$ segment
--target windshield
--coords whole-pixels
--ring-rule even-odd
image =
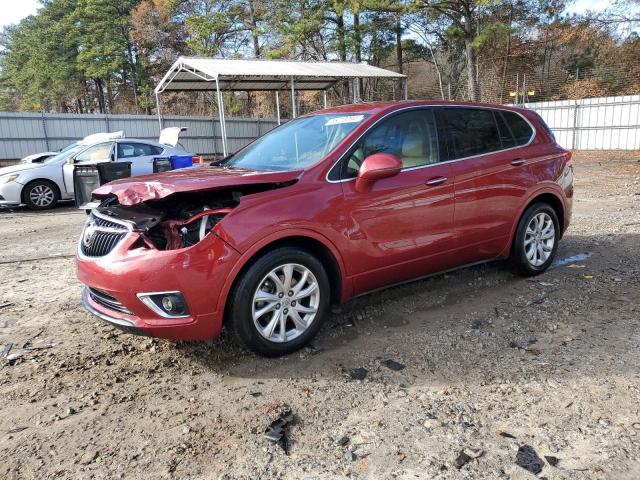
[[[75,142],[68,145],[59,151],[61,153],[66,152],[77,147],[81,146],[83,144],[80,142]]]
[[[312,165],[328,154],[369,115],[362,114],[326,114],[310,116],[292,120],[268,133],[243,150],[226,160],[222,165],[228,167],[281,171],[302,169]]]
[[[87,146],[79,144],[74,144],[71,148],[67,147],[61,152],[56,155],[45,160],[42,164],[51,164],[60,163],[67,160],[68,158],[77,153],[81,150]]]

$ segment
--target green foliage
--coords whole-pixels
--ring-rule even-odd
[[[580,18],[562,18],[566,0],[43,0],[38,13],[0,32],[0,109],[79,111],[151,112],[154,107],[153,88],[178,55],[280,58],[307,60],[361,60],[384,67],[413,69],[408,63],[420,63],[419,70],[434,86],[440,99],[446,91],[459,98],[487,98],[482,91],[488,85],[502,95],[514,87],[510,76],[521,78],[526,71],[528,86],[536,74],[543,80],[533,87],[539,91],[559,90],[558,83],[585,69],[598,76],[598,86],[613,92],[633,92],[640,87],[640,79],[637,33],[624,38]],[[227,103],[230,113],[239,113],[245,103],[229,93]],[[346,100],[349,90],[339,82],[334,95]],[[385,92],[382,86],[375,84],[362,86],[363,91]],[[418,79],[416,88],[418,92],[426,91],[423,78]],[[629,71],[628,76],[612,72],[612,67]]]
[[[82,76],[77,67],[76,61],[80,45],[77,28],[70,16],[75,7],[75,0],[52,0],[43,7],[38,15],[29,17],[16,26],[5,31],[5,51],[1,59],[2,82],[12,87],[19,97],[20,108],[24,110],[39,110],[68,102],[81,88]]]

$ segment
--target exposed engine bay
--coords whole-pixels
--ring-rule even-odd
[[[143,234],[136,246],[159,250],[172,250],[190,247],[203,240],[222,219],[237,206],[242,196],[279,187],[283,185],[272,184],[268,185],[251,185],[239,189],[181,193],[177,193],[158,200],[151,200],[135,205],[121,205],[116,196],[112,195],[103,200],[95,210],[102,215],[131,224],[133,231]]]

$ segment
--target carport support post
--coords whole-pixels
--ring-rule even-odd
[[[403,81],[404,99],[404,100],[408,100],[408,78],[404,78]]]
[[[278,125],[281,125],[280,110],[279,96],[279,92],[276,90],[275,94],[276,98],[276,105],[277,121]]]
[[[159,93],[157,92],[156,91],[155,95],[157,112],[159,124],[160,131],[162,131],[163,128],[162,119],[160,108],[159,97]]]
[[[327,94],[326,90],[323,90],[323,99],[324,109],[328,108],[327,107]]]
[[[216,81],[217,102],[218,110],[219,114],[220,128],[222,140],[223,154],[224,158],[228,155],[227,150],[226,127],[225,123],[225,119],[223,109],[224,109],[223,98],[219,86],[219,82],[216,76],[215,83]]]
[[[292,118],[296,118],[296,107],[295,90],[294,77],[291,77],[291,87],[292,107]]]

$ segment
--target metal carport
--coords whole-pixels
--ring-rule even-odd
[[[158,117],[161,118],[159,95],[166,91],[215,91],[221,127],[223,154],[227,155],[227,140],[222,91],[274,91],[276,95],[276,106],[278,123],[280,123],[279,91],[290,89],[292,98],[292,116],[296,118],[295,90],[323,91],[325,109],[327,105],[326,91],[340,80],[350,80],[352,84],[353,100],[355,104],[359,100],[358,79],[368,79],[375,78],[402,81],[404,97],[407,98],[407,79],[403,74],[361,63],[333,62],[305,62],[277,60],[221,59],[194,57],[180,57],[167,72],[155,89]]]

